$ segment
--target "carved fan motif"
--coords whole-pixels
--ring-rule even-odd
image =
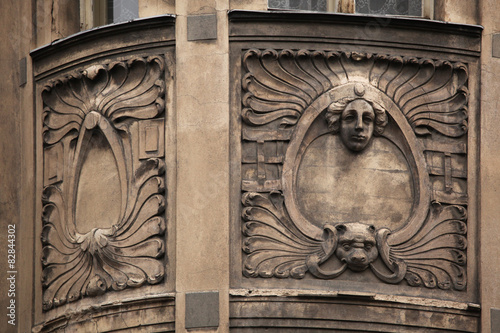
[[[165,167],[163,159],[163,119],[158,117],[164,112],[165,102],[164,61],[159,56],[93,66],[85,70],[52,82],[46,86],[42,94],[44,105],[44,145],[45,185],[43,196],[42,264],[43,306],[45,310],[88,296],[96,296],[108,291],[140,286],[146,283],[155,284],[162,280],[165,274],[163,258],[165,250],[164,237],[166,223],[163,213],[166,204],[164,179]],[[98,227],[85,232],[86,224],[105,225],[104,221],[78,221],[79,190],[83,165],[98,162],[89,160],[92,138],[97,136],[103,139],[103,147],[112,154],[120,190],[118,207],[110,207],[119,212],[116,219],[108,226]],[[109,198],[100,198],[104,203]],[[102,211],[100,217],[108,212]],[[108,205],[117,205],[114,201]]]
[[[262,50],[250,49],[243,54],[242,99],[243,181],[243,207],[244,261],[243,274],[248,277],[304,278],[308,274],[321,279],[334,279],[348,269],[355,272],[370,270],[383,282],[397,284],[405,280],[409,286],[461,290],[467,287],[466,263],[467,231],[466,193],[461,192],[457,184],[466,184],[466,173],[461,171],[465,163],[468,104],[468,72],[466,63],[372,54],[300,50]],[[322,135],[340,133],[343,143],[356,154],[365,147],[373,132],[396,145],[404,154],[412,170],[416,188],[412,216],[397,230],[356,222],[326,222],[319,228],[301,214],[297,204],[296,179],[301,160],[310,143]],[[364,125],[373,129],[354,135],[343,133],[339,123],[363,117]],[[383,134],[389,118],[392,133]],[[440,153],[445,161],[439,164],[435,162]],[[331,262],[327,269],[320,266],[327,261]],[[248,154],[257,151],[255,158]]]
[[[312,238],[299,231],[285,214],[283,200],[279,193],[268,195],[256,193],[245,193],[243,197],[244,208],[242,217],[244,221],[243,233],[246,237],[244,243],[243,251],[247,254],[243,271],[244,276],[255,277],[304,278],[306,271],[319,278],[328,279],[337,277],[348,268],[356,270],[356,266],[349,262],[346,255],[338,253],[341,238],[338,230],[345,228],[344,234],[352,228],[359,228],[362,223],[349,223],[333,225],[325,225],[323,238],[319,239]],[[371,235],[375,240],[374,246],[378,247],[378,254],[393,274],[383,273],[373,265],[374,258],[370,261],[366,247],[357,253],[352,251],[352,257],[366,258],[360,270],[371,268],[376,276],[387,283],[399,283],[404,279],[412,286],[423,286],[433,288],[463,290],[466,286],[466,272],[464,266],[466,262],[466,210],[460,206],[451,206],[443,207],[436,205],[433,209],[429,223],[408,242],[398,246],[391,246],[386,242],[391,230],[385,228],[369,231],[370,226],[356,234],[359,238],[368,239]],[[324,271],[320,266],[337,251],[337,258],[340,262],[340,267],[332,271]]]
[[[243,233],[247,236],[243,249],[248,255],[243,273],[249,277],[270,277],[274,276],[284,278],[288,277],[303,278],[307,270],[306,259],[310,256],[315,256],[320,264],[332,254],[333,245],[328,243],[333,240],[326,235],[332,230],[325,229],[325,239],[321,240],[312,239],[303,234],[295,227],[286,214],[283,204],[283,199],[279,192],[268,195],[246,192],[242,200],[245,207],[243,211],[244,226]]]
[[[418,135],[429,134],[429,127],[450,137],[459,137],[467,131],[467,106],[468,90],[466,86],[468,71],[464,64],[445,61],[435,61],[428,59],[407,58],[383,55],[316,51],[268,50],[262,51],[253,49],[246,52],[243,58],[243,64],[247,72],[243,77],[242,86],[245,93],[242,100],[244,107],[242,118],[250,125],[262,125],[280,119],[281,125],[294,125],[308,106],[317,98],[332,88],[351,82],[365,82],[379,89],[394,101],[408,120]]]

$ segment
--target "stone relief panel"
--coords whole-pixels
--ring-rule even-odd
[[[348,270],[359,273],[370,270],[383,283],[461,291],[467,288],[466,260],[467,254],[467,186],[468,64],[443,60],[364,53],[298,50],[267,50],[249,49],[242,54],[242,169],[243,275],[250,278],[301,278],[335,279]]]
[[[43,138],[44,180],[42,221],[43,225],[41,238],[43,246],[42,265],[43,309],[48,310],[54,307],[86,297],[100,295],[108,291],[158,283],[165,278],[164,258],[166,221],[163,213],[166,205],[164,176],[165,172],[164,154],[165,68],[164,59],[158,55],[95,65],[56,79],[48,83],[43,90]]]

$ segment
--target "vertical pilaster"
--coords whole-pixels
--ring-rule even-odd
[[[479,7],[477,1],[463,0],[434,0],[434,19],[437,20],[449,22],[453,22],[467,24],[477,24],[479,15]],[[426,6],[425,11],[429,16],[431,9],[424,3]]]
[[[139,0],[139,17],[143,17],[154,16],[164,14],[171,14],[175,12],[175,0]]]
[[[481,99],[481,123],[480,184],[480,200],[481,204],[480,213],[480,286],[482,314],[482,332],[491,332],[491,308],[500,308],[500,285],[497,280],[500,273],[500,257],[497,252],[500,241],[500,172],[498,167],[500,163],[500,111],[500,101],[498,97],[498,91],[500,91],[500,81],[498,81],[498,73],[500,73],[500,57],[494,56],[496,50],[492,49],[494,36],[500,32],[500,23],[496,14],[500,9],[500,3],[494,0],[482,0],[480,4],[481,20],[480,24],[484,26],[482,45]]]
[[[0,273],[1,284],[0,291],[0,306],[3,312],[0,327],[0,332],[31,332],[32,276],[32,264],[33,222],[30,218],[33,204],[32,187],[30,192],[26,191],[29,181],[33,180],[33,170],[25,168],[32,160],[33,155],[32,136],[32,94],[31,63],[28,52],[32,47],[32,2],[28,0],[21,0],[13,2],[1,2],[0,7],[0,51],[2,58],[0,69],[3,78],[0,83],[1,100],[0,105],[0,140],[0,238],[1,250]]]
[[[20,168],[16,171],[21,173],[18,187],[20,195],[19,210],[17,214],[19,218],[19,225],[17,237],[17,246],[20,255],[17,259],[19,272],[18,286],[18,321],[17,332],[30,332],[33,325],[33,289],[39,281],[34,279],[33,265],[40,262],[39,254],[34,253],[34,242],[37,238],[34,224],[41,220],[36,219],[34,210],[36,197],[35,151],[34,138],[34,116],[33,93],[34,88],[32,62],[29,52],[35,48],[34,25],[32,13],[34,12],[34,1],[28,0],[21,0],[19,4],[19,14],[21,18],[20,51],[19,57],[26,60],[26,83],[18,87],[20,96],[19,103],[20,132],[18,141],[20,145]],[[10,110],[12,114],[16,113]]]
[[[229,7],[229,0],[188,0],[176,2],[176,44],[177,74],[176,83],[177,141],[177,170],[176,219],[177,233],[176,256],[177,263],[176,272],[176,331],[183,332],[186,326],[186,317],[191,313],[201,313],[190,307],[196,306],[197,302],[186,303],[186,293],[218,292],[219,321],[218,326],[209,320],[209,331],[228,332],[229,242],[229,150],[228,137],[229,133],[228,38],[228,26],[227,11]],[[186,307],[191,311],[186,314]],[[190,332],[196,331],[195,327]]]
[[[80,31],[80,17],[81,13],[80,9],[79,2],[66,0],[36,0],[31,2],[35,5],[35,14],[36,32],[36,46],[38,47],[49,43],[55,40],[63,38]],[[31,21],[31,15],[26,15],[28,21]],[[23,29],[25,29],[25,25],[23,25]]]

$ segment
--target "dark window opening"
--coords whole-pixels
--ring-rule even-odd
[[[269,0],[268,3],[269,8],[274,9],[282,9],[297,10],[320,11],[327,11],[327,0]]]
[[[341,3],[345,4],[349,2],[355,12],[360,14],[381,15],[402,15],[423,17],[423,2],[427,0],[350,0],[351,2],[344,0],[268,0],[268,9],[285,10],[301,10],[325,12],[328,11],[344,11],[342,9]]]
[[[98,26],[115,23],[124,22],[130,21],[139,17],[139,11],[138,0],[93,0],[94,26]]]

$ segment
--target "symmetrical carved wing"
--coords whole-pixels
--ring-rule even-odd
[[[269,123],[279,119],[281,125],[295,125],[302,113],[316,98],[330,89],[351,82],[359,82],[368,83],[382,91],[396,103],[418,135],[428,134],[431,128],[447,136],[456,137],[463,135],[467,129],[467,106],[468,90],[466,86],[468,75],[467,67],[461,63],[453,63],[428,59],[407,58],[375,54],[316,51],[301,50],[297,51],[289,50],[259,50],[253,49],[246,52],[243,57],[243,65],[247,72],[242,80],[242,88],[245,93],[242,99],[243,106],[242,117],[246,123],[257,126]]]
[[[284,209],[281,193],[272,193],[267,195],[253,192],[244,193],[242,200],[244,207],[242,215],[244,220],[243,233],[247,237],[244,242],[243,249],[248,255],[245,261],[243,272],[246,277],[275,277],[284,278],[288,277],[303,278],[308,269],[307,260],[312,257],[319,263],[324,262],[332,253],[335,247],[334,238],[327,235],[332,230],[325,230],[325,239],[319,240],[313,239],[301,233],[288,218]]]
[[[92,111],[99,113],[115,124],[119,123],[120,119],[125,118],[146,119],[153,118],[162,113],[165,107],[164,95],[165,91],[163,75],[164,71],[164,61],[159,57],[151,57],[149,58],[135,58],[125,62],[114,62],[103,65],[94,65],[84,70],[51,82],[45,88],[42,94],[44,103],[44,143],[50,145],[59,141],[70,132],[75,138],[85,118]]]
[[[467,277],[465,267],[466,263],[467,233],[467,227],[465,222],[467,218],[467,213],[465,207],[454,205],[444,207],[438,204],[432,206],[430,219],[417,234],[406,243],[390,246],[388,262],[404,262],[407,266],[405,278],[411,286],[424,286],[428,288],[433,288],[462,290],[466,288]]]
[[[343,257],[338,257],[340,268],[330,271],[323,270],[320,265],[332,257],[339,244],[339,236],[337,230],[350,225],[363,226],[359,223],[351,223],[325,226],[323,239],[313,239],[300,232],[286,215],[281,193],[264,194],[248,192],[243,195],[243,233],[246,237],[242,251],[248,254],[244,263],[244,276],[251,277],[303,278],[308,271],[317,278],[330,279],[338,276],[346,270],[348,265]],[[370,267],[376,276],[387,283],[399,283],[404,279],[412,286],[422,286],[433,288],[463,290],[466,286],[466,271],[464,267],[466,263],[466,210],[460,206],[443,206],[435,204],[427,224],[407,243],[390,246],[390,229],[383,228],[377,231],[376,239],[379,256],[392,273],[384,273],[369,261],[365,261],[366,268]],[[358,241],[362,234],[357,234]]]

